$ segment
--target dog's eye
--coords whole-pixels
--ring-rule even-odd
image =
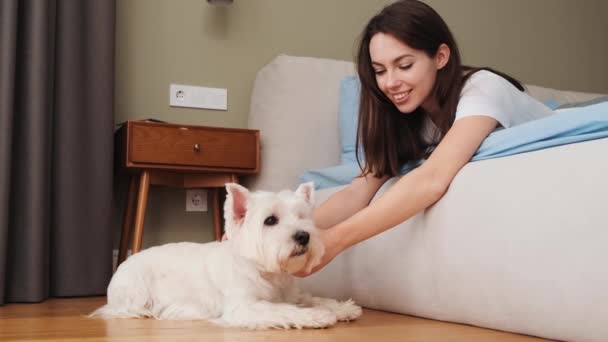
[[[264,222],[265,225],[270,226],[276,225],[278,222],[278,218],[276,216],[272,215],[268,217],[267,217]]]

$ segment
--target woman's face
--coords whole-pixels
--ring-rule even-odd
[[[436,79],[437,71],[447,63],[447,56],[440,56],[439,51],[435,57],[430,57],[423,51],[414,49],[403,43],[390,34],[378,33],[371,38],[369,47],[372,65],[376,76],[376,81],[379,88],[395,105],[403,113],[410,113],[421,106],[427,110],[431,109],[434,101],[431,95]]]

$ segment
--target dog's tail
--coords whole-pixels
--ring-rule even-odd
[[[139,291],[131,292],[127,293],[122,291],[119,291],[123,289],[112,289],[115,291],[108,291],[108,303],[88,315],[89,317],[110,318],[130,318],[155,317],[151,310],[152,305],[148,300],[149,297]]]
[[[152,304],[149,294],[140,286],[133,286],[138,282],[117,274],[112,280],[108,288],[107,295],[107,303],[87,316],[89,317],[110,318],[128,318],[151,317],[155,315],[151,312]]]

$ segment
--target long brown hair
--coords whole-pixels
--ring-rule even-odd
[[[450,56],[446,65],[438,71],[436,81],[432,91],[440,112],[433,114],[433,121],[439,130],[442,139],[454,122],[455,114],[461,91],[467,79],[476,71],[487,70],[502,76],[523,92],[524,88],[521,83],[507,75],[489,68],[475,68],[462,65],[461,58],[457,44],[447,25],[437,12],[423,2],[416,0],[401,0],[385,7],[369,21],[362,33],[356,59],[361,88],[356,148],[356,156],[364,175],[371,173],[377,177],[398,175],[401,168],[405,163],[427,157],[432,149],[423,139],[422,134],[425,118],[428,114],[421,107],[407,115],[402,114],[378,87],[370,56],[369,45],[373,36],[378,33],[390,34],[410,47],[424,52],[430,57],[435,57],[440,44],[446,44],[450,50]],[[361,166],[360,153],[364,156],[364,166]]]

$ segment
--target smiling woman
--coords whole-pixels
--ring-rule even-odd
[[[358,139],[365,156],[364,174],[373,173],[378,177],[387,174],[394,177],[403,163],[427,157],[455,122],[457,109],[461,112],[475,113],[477,109],[463,108],[461,100],[468,79],[483,69],[501,77],[501,79],[490,80],[489,84],[497,83],[507,84],[507,89],[516,98],[525,99],[524,107],[536,102],[527,95],[513,90],[525,90],[519,82],[509,76],[492,69],[463,66],[458,46],[450,30],[438,13],[424,3],[416,1],[400,1],[386,8],[369,22],[361,37],[358,55],[358,72],[362,85]],[[476,113],[495,118],[505,110],[494,106],[485,112]],[[489,105],[496,100],[484,94],[473,94]],[[548,108],[542,108],[540,117],[544,113],[548,115]],[[399,113],[413,114],[406,118]],[[497,94],[498,99],[503,95]]]
[[[370,56],[376,78],[377,85],[387,98],[392,101],[399,111],[403,113],[412,113],[421,105],[426,112],[433,112],[433,103],[430,96],[436,80],[436,73],[445,66],[449,58],[450,48],[445,44],[441,44],[434,56],[430,56],[423,52],[411,48],[392,35],[384,33],[375,34],[369,44]]]
[[[361,36],[357,59],[357,70],[361,85],[356,152],[362,171],[346,188],[335,194],[315,211],[315,221],[321,227],[328,228],[324,234],[326,253],[316,272],[343,250],[393,227],[432,205],[441,198],[458,172],[471,158],[485,138],[496,128],[506,128],[531,120],[551,115],[553,111],[524,92],[522,84],[509,76],[491,69],[463,66],[457,44],[448,26],[434,9],[419,0],[401,0],[387,6],[369,21]],[[398,176],[401,166],[420,159],[428,159],[424,164],[401,178],[389,191],[369,205],[372,196],[389,177]]]

